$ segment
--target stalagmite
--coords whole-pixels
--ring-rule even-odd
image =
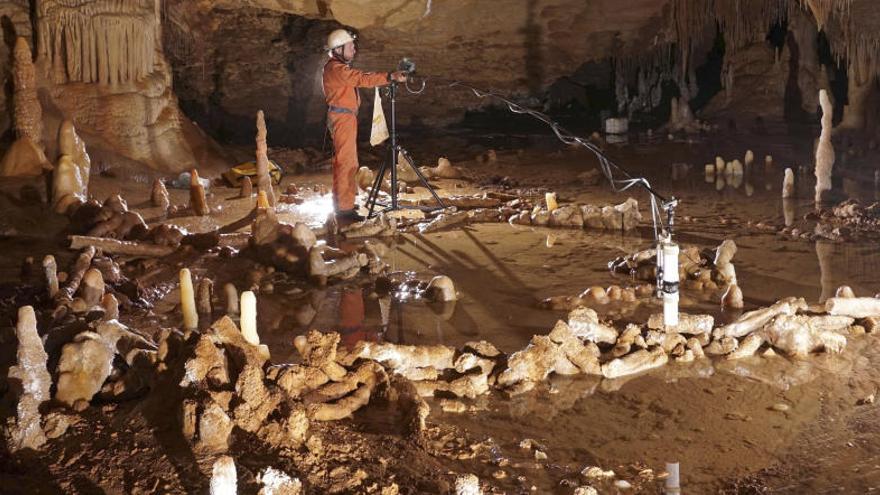
[[[60,158],[53,172],[53,181],[52,194],[53,208],[56,213],[65,214],[72,201],[85,201],[85,190],[79,168],[73,161],[71,157],[63,154]]]
[[[725,171],[725,160],[720,156],[716,156],[715,163],[715,171],[716,175],[720,175],[724,173]]]
[[[547,207],[547,211],[551,213],[558,208],[556,197],[556,193],[550,192],[545,194],[545,202]]]
[[[10,367],[8,374],[9,394],[15,403],[15,414],[6,425],[9,438],[8,449],[13,452],[23,449],[39,449],[47,440],[41,425],[40,406],[50,399],[51,378],[46,366],[48,356],[38,333],[36,316],[31,306],[19,307],[15,332],[18,344],[16,350],[16,364]]]
[[[793,198],[795,194],[794,174],[792,168],[786,168],[785,170],[783,183],[782,188],[782,198],[784,199]]]
[[[170,200],[168,191],[163,181],[159,178],[154,180],[151,193],[151,204],[162,209],[163,211],[167,211],[170,205]]]
[[[241,179],[240,184],[240,189],[239,198],[251,198],[253,194],[253,185],[250,176],[246,176]]]
[[[229,456],[222,456],[215,461],[213,465],[209,491],[210,495],[238,495],[237,484],[237,474],[235,464],[233,458]]]
[[[199,314],[211,316],[213,310],[212,300],[213,298],[213,282],[210,278],[204,277],[199,282],[197,296],[197,309]]]
[[[747,150],[744,159],[744,165],[746,170],[748,170],[751,165],[753,164],[754,160],[754,154],[751,150]]]
[[[196,309],[194,289],[190,269],[184,268],[179,271],[180,287],[180,305],[183,317],[183,328],[187,330],[198,329],[198,314]]]
[[[190,171],[190,206],[196,216],[206,216],[210,214],[210,210],[207,201],[204,188],[200,181],[198,172],[195,168]]]
[[[91,160],[86,150],[84,141],[79,137],[73,124],[70,120],[64,120],[59,129],[58,142],[59,154],[69,156],[79,169],[83,187],[83,193],[87,192],[90,177],[91,165]]]
[[[765,169],[770,170],[773,166],[773,159],[772,155],[766,155],[765,158]]]
[[[269,174],[269,162],[267,154],[267,132],[263,110],[257,111],[256,120],[257,133],[256,136],[256,159],[257,181],[258,191],[265,192],[267,202],[270,207],[275,207],[276,201],[271,178]]]
[[[239,298],[237,290],[234,284],[230,282],[224,285],[224,291],[226,299],[226,314],[229,316],[234,316],[239,314]]]
[[[242,335],[247,342],[255,346],[260,346],[260,340],[257,331],[257,308],[256,297],[252,291],[246,291],[241,294],[240,305],[240,326]]]
[[[822,128],[816,152],[815,174],[817,181],[815,189],[815,203],[822,203],[826,198],[827,192],[830,191],[832,186],[831,181],[832,170],[835,160],[835,154],[831,139],[833,110],[831,102],[826,90],[822,89],[819,93],[819,98],[822,111],[822,115],[821,124]]]
[[[13,65],[12,69],[13,87],[13,106],[14,128],[17,138],[27,138],[39,149],[43,150],[43,125],[42,110],[38,99],[37,90],[36,73],[32,58],[31,49],[24,37],[17,37],[13,49]]]
[[[47,285],[47,289],[49,297],[54,299],[59,291],[59,283],[57,273],[57,266],[56,261],[53,255],[46,255],[43,260],[42,264]]]

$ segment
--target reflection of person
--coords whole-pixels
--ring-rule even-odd
[[[340,296],[338,311],[339,318],[338,323],[338,328],[341,335],[343,344],[351,350],[357,342],[364,341],[378,342],[380,339],[380,335],[376,328],[365,326],[365,311],[363,295],[363,289],[359,288],[344,288]]]
[[[357,52],[354,35],[347,30],[339,29],[334,31],[328,36],[327,47],[330,59],[323,68],[323,89],[328,107],[328,127],[331,133],[334,148],[333,167],[333,198],[337,219],[345,221],[358,221],[363,219],[355,208],[356,186],[354,178],[358,168],[358,162],[356,142],[357,136],[357,115],[360,99],[357,88],[383,86],[393,81],[404,82],[406,78],[405,72],[365,72],[354,69],[350,66]]]

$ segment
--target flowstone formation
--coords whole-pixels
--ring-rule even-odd
[[[37,64],[41,77],[45,77],[47,93],[60,114],[51,117],[70,120],[88,144],[92,157],[118,165],[135,165],[163,171],[180,171],[195,167],[215,167],[223,164],[211,141],[180,112],[171,85],[170,72],[163,55],[160,20],[160,4],[150,1],[75,0],[71,1],[42,0],[36,3],[35,11],[37,31]],[[48,142],[47,151],[50,156],[57,153],[54,143]]]

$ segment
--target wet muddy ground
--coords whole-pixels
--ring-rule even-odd
[[[671,364],[651,373],[621,380],[602,380],[593,377],[555,378],[537,390],[509,399],[496,394],[476,400],[468,413],[444,413],[435,401],[429,421],[459,427],[486,447],[477,460],[443,461],[444,469],[474,473],[506,492],[568,493],[585,482],[579,471],[593,465],[612,470],[647,493],[662,492],[662,481],[651,481],[645,470],[661,473],[667,462],[680,462],[683,488],[686,493],[865,493],[880,485],[880,408],[866,399],[880,388],[880,347],[871,335],[852,343],[842,355],[816,355],[805,361],[756,357],[730,364],[703,360],[689,365]],[[652,232],[647,213],[648,195],[640,189],[614,194],[604,180],[586,187],[576,177],[596,164],[585,151],[565,149],[545,137],[524,135],[516,139],[490,139],[461,148],[459,137],[419,144],[412,152],[420,162],[430,164],[447,149],[458,149],[449,156],[484,185],[506,180],[533,192],[556,191],[562,201],[599,204],[620,203],[629,195],[638,200],[645,219],[637,232],[628,235],[487,223],[433,234],[406,234],[389,241],[388,263],[396,277],[426,280],[437,273],[452,277],[461,296],[455,303],[433,304],[404,293],[378,297],[371,280],[357,280],[320,289],[284,279],[259,297],[259,330],[275,361],[294,359],[293,338],[311,329],[342,332],[345,345],[368,339],[414,344],[440,343],[458,347],[468,341],[487,340],[506,353],[522,348],[534,334],[544,334],[566,313],[538,308],[539,301],[550,296],[576,294],[593,285],[637,283],[607,270],[607,263],[615,257],[652,247]],[[797,136],[764,141],[764,146],[749,144],[752,135],[723,141],[681,142],[632,137],[632,144],[607,148],[615,161],[635,175],[644,175],[659,192],[679,198],[677,242],[711,248],[730,237],[739,248],[734,261],[747,310],[789,295],[815,302],[831,296],[839,285],[850,285],[858,296],[880,293],[880,262],[875,243],[786,240],[775,233],[790,217],[800,218],[812,209],[812,170],[797,172],[798,199],[783,206],[780,194],[784,167],[810,163],[809,141]],[[22,257],[57,252],[60,242],[45,235],[64,226],[12,217],[6,221],[28,237],[0,239],[2,281],[18,280]],[[332,208],[330,198],[311,189],[330,182],[326,171],[284,178],[307,191],[303,205],[282,205],[279,219],[321,225]],[[253,205],[251,199],[235,199],[238,191],[216,185],[208,199],[217,212],[209,218],[186,217],[167,220],[198,233],[242,217]],[[154,309],[130,316],[132,325],[176,326],[176,268],[153,278]],[[96,178],[90,184],[95,196],[119,191],[149,221],[158,215],[147,203],[150,177]],[[755,151],[756,164],[737,185],[706,179],[702,167],[717,155],[741,159],[749,147]],[[837,184],[838,195],[872,201],[876,195],[871,173],[852,167]],[[241,269],[216,256],[207,256],[192,271],[213,274],[216,287],[244,275]],[[734,319],[740,312],[722,311],[718,302],[684,290],[681,300],[685,312],[709,312],[722,320]],[[601,315],[637,321],[661,309],[649,302],[632,311],[619,307],[596,308]],[[475,182],[443,180],[439,184],[443,193],[475,193]],[[364,431],[382,428],[382,419],[368,410],[355,414]],[[498,163],[478,163],[473,156],[490,145],[498,150]],[[622,490],[609,482],[592,482],[603,494]],[[186,203],[187,191],[171,189],[173,203]],[[764,167],[764,154],[773,154],[774,166]],[[537,447],[521,448],[523,439],[532,439]]]

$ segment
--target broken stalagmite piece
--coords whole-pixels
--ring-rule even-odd
[[[825,303],[825,309],[829,315],[847,316],[857,318],[880,317],[880,299],[871,297],[834,297],[828,299]]]

